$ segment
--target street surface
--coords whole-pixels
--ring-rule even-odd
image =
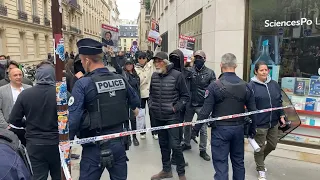
[[[129,159],[128,166],[128,180],[150,180],[151,176],[159,172],[162,169],[160,148],[157,140],[153,140],[150,131],[147,135],[147,139],[141,141],[139,135],[137,136],[141,146],[135,147],[132,145],[127,153]],[[320,174],[320,164],[316,164],[293,160],[285,158],[281,158],[273,156],[269,156],[266,160],[266,165],[268,170],[267,175],[268,180],[319,180]],[[189,165],[186,169],[186,176],[188,180],[213,180],[214,171],[212,161],[208,162],[203,160],[199,155],[198,145],[192,142],[193,149],[184,152],[184,156]],[[255,169],[255,164],[253,154],[252,152],[246,152],[245,157],[246,180],[257,180],[257,173]],[[78,179],[79,175],[79,164],[80,160],[72,161],[72,175],[73,179]],[[177,180],[178,178],[174,165],[172,168],[174,176],[175,177],[167,180]],[[102,180],[108,180],[109,178],[108,172],[105,170],[101,179]],[[74,146],[73,151],[80,154],[81,150],[81,146]],[[229,179],[232,179],[232,173],[231,162],[229,162]],[[149,116],[147,114],[146,118],[147,126],[150,126]],[[211,155],[210,144],[208,141],[208,148],[207,152]]]
[[[150,180],[150,177],[160,171],[162,167],[161,162],[161,156],[158,141],[153,139],[150,132],[145,140],[140,140],[139,135],[138,138],[141,146],[135,147],[132,145],[127,153],[129,159],[128,166],[128,180]],[[276,157],[271,155],[266,160],[266,165],[268,170],[267,175],[268,180],[319,180],[320,174],[320,164],[316,164]],[[192,150],[184,152],[185,158],[189,165],[186,169],[186,176],[188,180],[212,180],[214,173],[212,161],[208,162],[199,157],[199,153],[197,145],[192,142],[193,148]],[[255,169],[255,164],[252,152],[245,152],[246,180],[257,180],[257,173]],[[72,178],[75,180],[79,178],[79,164],[80,160],[72,160]],[[74,153],[81,154],[81,146],[74,146],[72,149]],[[175,166],[171,166],[174,176],[175,177],[167,180],[177,180],[178,178],[175,170]],[[109,178],[108,172],[105,170],[101,179],[104,180],[108,180]],[[232,169],[230,164],[229,169],[229,179],[232,179]],[[150,122],[147,114],[147,126],[150,126]],[[211,155],[210,147],[210,143],[208,142],[209,147],[207,152]],[[114,68],[107,67],[114,72]]]

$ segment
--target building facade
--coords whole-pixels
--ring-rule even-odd
[[[213,69],[218,75],[220,72],[220,61],[221,57],[226,51],[234,53],[238,59],[238,65],[237,72],[239,76],[243,77],[243,53],[245,8],[245,0],[197,0],[150,0],[150,8],[145,10],[150,12],[150,18],[159,21],[160,33],[163,40],[162,43],[164,50],[170,52],[174,50],[178,47],[178,41],[179,33],[188,36],[192,36],[196,39],[195,46],[195,50],[205,50],[207,57],[207,66]],[[145,0],[147,4],[149,0]],[[231,7],[230,4],[234,4]]]
[[[119,49],[123,51],[130,51],[130,49],[132,45],[133,41],[138,41],[138,27],[137,25],[133,25],[129,24],[131,25],[120,25],[119,29],[120,31],[119,39],[120,37]]]
[[[138,16],[137,22],[138,26],[138,34],[139,38],[138,43],[140,50],[151,50],[151,44],[148,40],[148,32],[150,29],[150,7],[146,5],[149,4],[150,4],[150,0],[147,1],[149,2],[141,1],[140,4],[140,12]]]
[[[69,54],[72,52],[76,53],[77,51],[76,42],[80,39],[84,37],[83,30],[83,22],[84,24],[83,17],[83,9],[86,7],[81,5],[86,4],[81,0],[73,0],[69,2],[70,1],[63,0],[62,3],[62,23],[63,35],[64,39],[65,51],[69,53]]]
[[[15,60],[22,63],[28,63],[37,62],[42,60],[47,59],[47,54],[53,52],[52,44],[51,11],[51,1],[47,0],[0,0],[0,54],[2,54],[10,56],[10,59]]]
[[[108,2],[110,6],[111,15],[110,16],[110,25],[112,26],[119,27],[120,23],[120,21],[119,17],[120,13],[118,9],[118,7],[116,1],[117,0],[108,0]]]

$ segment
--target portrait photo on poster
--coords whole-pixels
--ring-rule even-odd
[[[111,26],[110,25],[102,24],[101,35],[102,39],[102,43],[104,47],[111,48],[112,48],[114,52],[116,52],[118,51],[118,47],[119,29],[117,27]]]

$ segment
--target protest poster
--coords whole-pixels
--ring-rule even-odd
[[[153,42],[157,44],[160,44],[161,43],[161,39],[159,31],[159,25],[157,21],[153,19],[151,21],[151,30],[149,32],[148,37],[148,41]]]
[[[193,54],[194,50],[195,40],[195,38],[189,36],[181,35],[179,36],[179,40],[178,49],[179,49],[183,52],[184,56],[184,61],[189,62],[191,62],[191,58]]]
[[[101,32],[102,42],[103,46],[107,48],[112,48],[114,52],[117,52],[118,50],[118,45],[119,29],[116,27],[104,24],[102,24],[102,28]]]

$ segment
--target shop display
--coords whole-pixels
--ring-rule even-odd
[[[271,78],[279,83],[284,92],[283,99],[283,104],[286,104],[284,96],[287,96],[295,106],[295,111],[290,115],[286,112],[287,117],[296,120],[298,117],[301,121],[301,125],[285,137],[284,140],[298,142],[302,146],[311,144],[320,146],[320,42],[320,31],[319,24],[320,0],[312,1],[306,1],[302,0],[290,1],[277,0],[265,2],[264,0],[250,1],[250,16],[251,21],[249,24],[251,34],[248,39],[248,43],[252,46],[247,64],[251,65],[249,77],[253,77],[254,65],[259,61],[264,61],[268,64]],[[296,22],[302,19],[308,19],[312,22],[316,23],[290,25],[282,22]],[[279,22],[279,24],[273,25],[268,24],[267,22]]]

